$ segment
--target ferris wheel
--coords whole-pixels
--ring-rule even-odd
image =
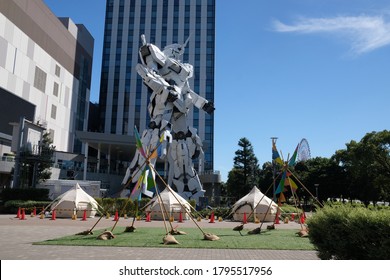
[[[298,161],[306,161],[310,159],[311,158],[311,154],[309,144],[307,140],[308,139],[303,138],[300,142],[299,144],[298,153]]]

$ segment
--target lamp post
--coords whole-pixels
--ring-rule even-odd
[[[274,156],[273,151],[272,149],[272,164],[273,180],[273,201],[276,202],[276,193],[275,195],[276,188],[275,183],[276,169],[276,165],[274,161]],[[273,150],[275,145],[276,143],[276,139],[277,141],[278,137],[271,137],[272,143],[272,148]]]
[[[318,201],[318,190],[319,184],[314,184],[315,188],[316,198]]]

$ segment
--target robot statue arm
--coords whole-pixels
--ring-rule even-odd
[[[188,112],[189,108],[188,104],[192,102],[189,100],[190,96],[184,96],[181,98],[179,98],[179,94],[174,90],[171,90],[168,99],[171,103],[172,102],[178,112],[185,114]]]
[[[169,85],[164,88],[164,92],[167,96],[166,102],[167,101],[171,103],[172,103],[174,107],[176,112],[179,112],[183,114],[186,114],[192,104],[190,93],[189,95],[187,91],[183,92],[186,94],[182,95],[180,92],[180,88],[174,85]]]
[[[208,101],[204,98],[199,95],[190,89],[189,88],[189,93],[192,99],[194,106],[205,111],[206,113],[211,114],[214,112],[215,108],[213,102]]]
[[[142,45],[139,50],[139,53],[140,59],[143,65],[157,72],[159,68],[163,67],[165,65],[167,58],[163,52],[156,46],[152,44],[147,43],[145,37],[142,33],[141,37]]]
[[[162,77],[154,72],[149,68],[141,64],[136,64],[136,69],[138,73],[143,79],[144,83],[153,91],[157,94],[161,94],[169,85]]]
[[[147,45],[146,38],[144,34],[142,34],[141,37],[141,41],[143,46],[146,45]]]

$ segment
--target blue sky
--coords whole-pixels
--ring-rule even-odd
[[[390,2],[382,0],[276,0],[270,1],[248,0],[217,0],[216,25],[215,98],[215,169],[220,171],[225,182],[233,164],[233,158],[240,138],[245,137],[251,142],[260,164],[271,160],[271,137],[278,137],[277,146],[286,159],[292,152],[303,137],[308,140],[312,156],[330,157],[336,150],[345,148],[345,144],[352,140],[358,141],[368,132],[389,129],[390,119],[389,109],[390,101]],[[104,21],[105,0],[44,0],[56,16],[69,16],[77,23],[84,23],[95,39],[93,79],[91,101],[98,101]]]

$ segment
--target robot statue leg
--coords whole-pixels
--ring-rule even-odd
[[[199,199],[200,197],[204,197],[205,192],[202,187],[199,179],[196,173],[195,176],[186,181],[188,182],[186,183],[182,181],[184,180],[177,179],[173,179],[174,184],[178,190],[178,193],[184,198],[188,200],[190,199],[194,199],[195,200],[197,205],[199,205]]]
[[[188,142],[184,139],[180,139],[178,140],[173,140],[169,150],[169,157],[170,161],[169,168],[174,170],[168,174],[173,178],[169,178],[169,182],[171,181],[176,188],[177,192],[185,198],[188,199],[195,199],[198,205],[199,197],[204,196],[204,191],[200,181],[198,175],[193,167],[192,161],[189,152],[189,148],[187,145]]]
[[[133,184],[137,182],[142,173],[143,169],[147,163],[145,163],[146,160],[143,155],[141,155],[140,151],[137,149],[133,158],[129,166],[126,171],[126,173],[122,181],[121,186],[124,188],[133,183]],[[143,133],[141,139],[142,144],[147,154],[154,152],[157,147],[159,139],[159,129],[146,129]],[[151,159],[148,162],[154,166],[157,159],[155,157]]]

